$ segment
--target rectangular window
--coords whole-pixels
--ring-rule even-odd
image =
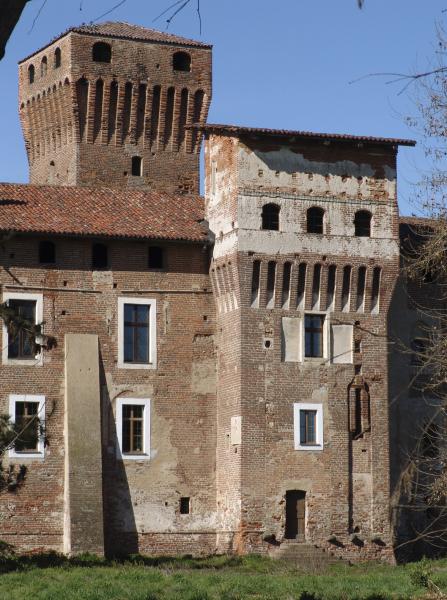
[[[148,265],[149,269],[160,269],[160,270],[164,268],[164,248],[157,246],[150,246],[149,248],[148,261]]]
[[[26,327],[26,322],[18,331],[14,331],[14,328],[9,328],[8,335],[8,358],[13,359],[34,359],[35,357],[33,350],[32,337],[31,331]],[[28,300],[10,299],[8,305],[21,320],[28,321],[33,324],[36,322],[36,300]]]
[[[15,438],[13,447],[9,450],[9,456],[12,458],[16,457],[43,458],[44,454],[44,434],[43,434],[45,418],[45,399],[43,396],[29,395],[10,395],[9,400],[9,408],[11,420],[14,424],[15,432]]]
[[[155,368],[156,358],[156,305],[155,300],[150,300],[139,298],[119,298],[118,323],[118,366],[124,368]]]
[[[190,498],[188,497],[181,497],[180,500],[180,507],[179,505],[180,510],[180,514],[189,514],[190,512]]]
[[[305,314],[305,357],[310,358],[320,358],[324,356],[323,337],[324,323],[325,319],[324,315],[319,315]]]
[[[295,449],[300,450],[323,450],[323,413],[322,404],[294,403],[294,437]]]
[[[19,319],[24,321],[23,327],[16,327],[12,326],[8,327],[3,323],[3,363],[8,364],[9,362],[23,364],[41,365],[43,356],[41,352],[37,354],[32,342],[32,333],[30,329],[26,327],[27,320],[32,324],[38,324],[42,322],[43,318],[42,310],[43,302],[43,298],[41,294],[16,293],[7,292],[3,294],[3,300],[12,308]]]
[[[150,458],[150,399],[139,399],[121,398],[117,400],[117,431],[119,447],[119,456],[123,458],[138,459],[146,459]]]

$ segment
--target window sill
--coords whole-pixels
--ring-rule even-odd
[[[43,452],[17,452],[13,450],[9,450],[8,457],[12,459],[19,459],[20,461],[33,460],[44,460],[45,456]]]
[[[118,362],[118,368],[123,369],[141,369],[145,370],[152,369],[156,369],[156,364],[152,363],[130,363]]]
[[[309,445],[311,444],[307,445],[299,445],[298,447],[294,448],[299,451],[321,451],[323,450],[323,446],[319,444]]]
[[[6,366],[23,366],[34,367],[43,365],[43,356],[40,354],[33,358],[25,359],[20,359],[8,358],[7,356],[3,356],[2,364]]]
[[[132,461],[138,461],[138,460],[142,461],[146,461],[150,460],[150,455],[146,454],[121,454],[120,452],[119,458],[123,461],[131,460]]]

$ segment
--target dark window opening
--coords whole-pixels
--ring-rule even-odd
[[[191,70],[191,57],[188,53],[184,52],[176,52],[173,56],[173,69],[177,71],[190,72]]]
[[[251,303],[252,307],[258,307],[259,305],[260,280],[261,263],[259,260],[253,262],[252,278],[251,299]]]
[[[179,502],[180,514],[189,514],[190,512],[190,498],[188,497],[181,497]]]
[[[28,79],[30,84],[34,83],[35,77],[35,67],[32,65],[30,65],[28,69]]]
[[[54,57],[54,68],[59,68],[61,65],[61,52],[60,48],[58,48],[55,50]]]
[[[356,309],[360,311],[364,308],[365,291],[366,279],[366,267],[362,266],[358,269],[357,292],[357,296]]]
[[[125,454],[142,454],[144,450],[143,446],[144,410],[144,405],[123,405],[122,410],[122,452]]]
[[[50,241],[41,241],[39,245],[39,263],[54,264],[56,261],[56,255],[55,244]]]
[[[355,388],[354,393],[354,423],[353,436],[358,437],[362,432],[362,411],[361,392],[361,388]]]
[[[323,341],[324,315],[305,315],[305,357],[319,358],[323,357]]]
[[[124,362],[128,363],[149,364],[149,316],[150,306],[143,304],[124,304]]]
[[[301,307],[304,303],[305,299],[305,287],[306,281],[307,263],[300,263],[298,273],[297,301],[297,308]]]
[[[356,212],[354,220],[355,230],[355,236],[362,237],[370,237],[371,233],[371,222],[372,216],[370,212],[361,210]]]
[[[164,269],[164,249],[160,247],[154,246],[149,247],[148,261],[148,265],[150,269]]]
[[[270,203],[263,206],[262,211],[262,230],[279,230],[279,220],[280,208],[278,205]]]
[[[324,210],[318,207],[310,207],[307,212],[307,232],[317,234],[323,234]]]
[[[14,444],[15,451],[20,453],[35,452],[38,450],[39,433],[39,426],[38,411],[39,403],[37,402],[19,401],[15,403],[15,423],[17,434]]]
[[[132,163],[131,170],[132,176],[142,176],[142,158],[138,156],[133,156],[132,159]]]
[[[314,267],[313,273],[312,292],[312,308],[314,309],[318,308],[320,299],[320,292],[321,270],[321,265],[317,263]]]
[[[112,53],[111,46],[104,42],[98,42],[93,45],[92,52],[92,58],[94,62],[110,63],[112,58]]]
[[[300,445],[317,445],[316,427],[317,415],[317,410],[300,410]]]
[[[373,271],[373,277],[371,297],[371,312],[378,312],[379,308],[380,287],[381,277],[381,267],[375,267]]]
[[[36,315],[36,301],[30,300],[18,300],[10,299],[8,305],[21,320],[25,321],[25,327],[19,327],[18,331],[8,330],[8,358],[17,359],[35,359],[32,339],[32,333],[26,329],[26,322],[35,323]]]
[[[95,243],[92,247],[92,269],[106,269],[108,266],[108,249],[106,245],[99,243]]]

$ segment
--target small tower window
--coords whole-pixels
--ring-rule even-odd
[[[188,53],[184,52],[176,52],[173,56],[173,69],[176,71],[191,72],[191,57]]]
[[[39,262],[46,264],[54,264],[56,260],[55,244],[50,241],[41,241],[39,245]]]
[[[92,269],[106,269],[108,266],[108,249],[106,245],[99,243],[95,243],[92,247]]]
[[[41,63],[41,70],[40,74],[42,78],[43,77],[46,76],[47,72],[47,58],[45,57],[43,57]]]
[[[28,79],[30,84],[34,83],[35,77],[35,69],[34,65],[30,65],[28,69]]]
[[[132,166],[131,170],[132,176],[137,176],[141,177],[142,175],[142,158],[138,156],[133,156],[132,159]]]
[[[181,497],[180,500],[179,506],[180,510],[180,514],[189,514],[190,512],[190,497]]]
[[[164,250],[162,247],[154,246],[149,247],[148,264],[149,269],[164,269]]]
[[[362,237],[371,237],[371,222],[372,216],[370,212],[361,210],[356,212],[354,220],[355,230],[355,236]]]
[[[271,203],[263,206],[262,211],[262,230],[279,230],[279,221],[280,207],[275,204]]]
[[[58,48],[55,50],[54,57],[54,67],[55,69],[60,67],[61,65],[61,52],[60,48]]]
[[[93,45],[92,52],[92,58],[94,62],[110,63],[112,58],[112,53],[111,46],[104,42],[98,42]]]
[[[323,234],[323,230],[324,210],[318,207],[310,207],[307,212],[307,233]]]

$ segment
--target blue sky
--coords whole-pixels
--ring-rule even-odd
[[[201,36],[194,7],[185,9],[171,25],[169,32],[204,40],[214,45],[213,99],[209,121],[256,126],[396,137],[418,137],[405,124],[404,119],[415,112],[412,93],[399,94],[400,86],[386,84],[387,78],[367,78],[354,84],[349,81],[374,72],[416,72],[425,68],[435,49],[435,21],[441,19],[447,0],[367,0],[364,10],[357,10],[356,0],[224,0],[201,0],[202,30]],[[0,103],[2,130],[0,141],[0,181],[26,182],[28,177],[27,162],[17,112],[17,62],[70,26],[94,20],[116,4],[118,0],[48,0],[33,28],[32,23],[42,4],[42,0],[31,0],[7,47],[6,57],[0,62]],[[401,148],[399,154],[399,201],[401,212],[407,215],[415,210],[411,203],[414,187],[424,169],[424,154],[421,148]],[[128,0],[104,19],[122,20],[154,28],[165,29],[164,20],[152,20],[174,0]]]

